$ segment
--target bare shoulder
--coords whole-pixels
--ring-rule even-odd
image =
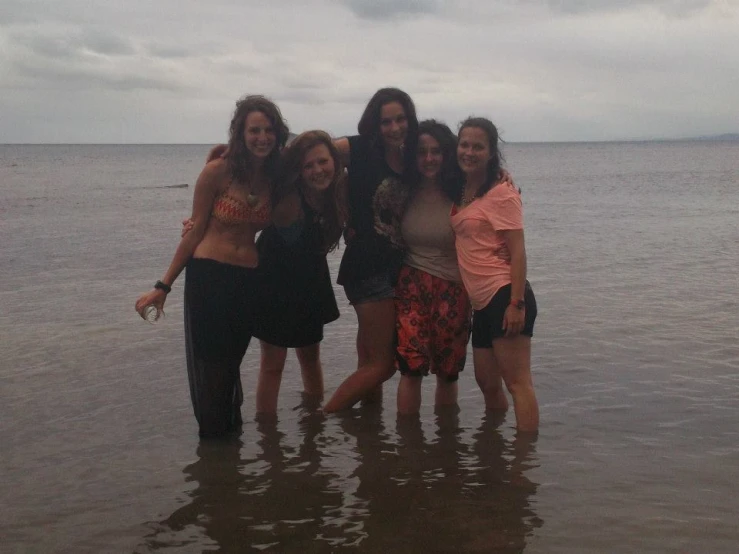
[[[207,163],[202,170],[198,180],[198,185],[210,187],[221,188],[227,185],[229,178],[228,165],[226,160],[218,158]]]
[[[291,192],[282,199],[277,206],[274,207],[272,214],[274,224],[280,227],[285,227],[290,225],[299,219],[300,219],[302,212],[301,200],[299,194],[296,192]]]

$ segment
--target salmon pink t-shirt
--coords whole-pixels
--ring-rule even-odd
[[[461,277],[474,309],[479,310],[485,308],[499,289],[511,282],[511,256],[500,231],[523,229],[522,205],[520,195],[513,185],[504,182],[496,185],[482,197],[463,208],[452,207],[450,221],[455,234],[455,242]]]

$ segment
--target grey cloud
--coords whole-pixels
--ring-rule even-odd
[[[347,6],[354,14],[360,18],[379,21],[384,20],[390,20],[408,16],[429,14],[436,13],[441,9],[441,0],[343,0],[343,4]]]
[[[107,56],[124,56],[136,53],[132,43],[128,40],[118,37],[111,33],[103,33],[87,29],[83,31],[56,32],[48,34],[41,34],[36,30],[28,30],[10,35],[10,39],[25,47],[32,52],[40,56],[56,59],[61,58],[71,58],[87,54],[95,54]]]
[[[280,105],[294,131],[318,127],[340,134],[353,131],[366,101],[380,86],[395,85],[411,93],[422,117],[440,117],[452,125],[470,113],[490,115],[511,140],[562,140],[700,134],[735,131],[738,52],[736,48],[737,1],[693,0],[494,0],[375,0],[288,0],[267,3],[254,0],[214,0],[210,3],[139,0],[100,2],[91,10],[89,0],[1,0],[0,5],[0,87],[3,91],[0,119],[19,123],[0,126],[0,137],[7,141],[208,141],[223,135],[235,99],[246,92],[266,93]]]
[[[90,88],[121,90],[152,89],[173,92],[189,88],[173,75],[166,72],[153,61],[144,59],[138,54],[131,41],[120,38],[111,33],[107,36],[91,30],[45,32],[24,30],[9,35],[3,55],[7,78],[6,87],[24,90],[36,87],[50,88],[62,88],[66,90],[84,90]]]
[[[78,49],[68,37],[60,36],[20,35],[22,36],[11,37],[11,41],[25,48],[30,54],[58,60],[74,57],[77,53]]]
[[[235,74],[247,74],[251,76],[260,76],[265,73],[262,67],[251,61],[240,59],[235,59],[227,58],[223,59],[219,58],[212,58],[211,60],[214,66],[216,65],[224,72]]]
[[[192,49],[180,46],[161,44],[152,44],[147,47],[148,54],[158,58],[186,58],[192,56],[194,53]]]
[[[125,39],[114,35],[109,32],[85,30],[81,37],[81,46],[96,53],[104,55],[116,56],[129,55],[136,52],[130,40]]]
[[[305,89],[300,89],[286,88],[276,95],[276,100],[315,105],[337,105],[341,104],[355,106],[359,111],[365,105],[374,90],[364,90],[361,92],[343,91],[327,86],[323,88]]]
[[[633,0],[629,2],[624,2],[620,0],[526,0],[530,4],[544,4],[551,12],[567,14],[576,14],[609,11],[624,11],[639,7],[652,7],[668,15],[679,16],[684,16],[701,11],[716,3],[715,0]]]
[[[107,71],[101,68],[89,67],[76,67],[72,65],[58,65],[53,66],[16,61],[13,67],[16,73],[17,80],[15,89],[36,88],[39,83],[53,83],[55,88],[62,88],[68,90],[87,90],[95,88],[102,88],[120,91],[143,90],[155,90],[171,92],[182,92],[190,88],[163,76],[155,77],[143,75],[138,75],[130,71]]]
[[[202,58],[215,59],[219,58],[232,57],[233,53],[230,48],[218,40],[221,37],[214,37],[194,38],[187,41],[175,40],[164,34],[155,38],[144,38],[140,39],[142,49],[149,55],[156,58],[176,60],[186,58]]]

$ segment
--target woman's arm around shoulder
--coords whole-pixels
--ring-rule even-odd
[[[302,233],[304,225],[304,217],[301,199],[298,193],[294,191],[285,196],[273,209],[272,218],[272,222],[280,235],[288,244],[292,244],[296,242]]]
[[[220,159],[225,159],[229,152],[229,148],[227,144],[217,144],[210,149],[206,158],[206,165],[211,162]]]
[[[334,145],[337,149],[341,157],[341,160],[345,167],[349,167],[351,162],[350,147],[349,137],[341,137],[333,141]]]
[[[277,227],[285,227],[289,226],[302,217],[302,209],[300,195],[294,191],[283,197],[273,210],[272,217],[273,224]]]

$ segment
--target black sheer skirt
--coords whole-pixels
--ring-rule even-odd
[[[186,271],[184,311],[187,367],[191,398],[201,437],[221,436],[240,431],[242,421],[240,408],[243,401],[243,394],[240,375],[240,366],[252,336],[256,305],[259,295],[259,270],[227,264],[209,259],[193,258],[188,263]]]

